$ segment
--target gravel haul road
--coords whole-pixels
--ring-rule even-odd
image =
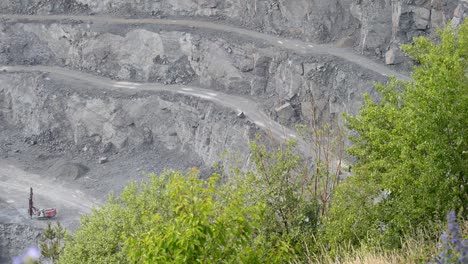
[[[44,72],[52,74],[59,78],[66,80],[72,79],[84,84],[96,86],[107,89],[116,90],[134,90],[135,92],[142,91],[164,91],[188,95],[204,99],[234,110],[239,113],[243,112],[247,118],[261,128],[271,133],[276,139],[281,140],[294,138],[298,137],[297,133],[271,119],[268,115],[263,112],[255,101],[242,97],[205,89],[193,86],[173,85],[166,85],[150,83],[143,83],[116,81],[106,78],[96,76],[78,71],[58,67],[42,66],[0,66],[0,71],[14,72],[17,71],[23,72],[32,71]]]
[[[228,33],[232,33],[261,40],[272,45],[295,51],[301,54],[327,54],[341,58],[356,64],[364,68],[385,76],[394,76],[398,79],[403,80],[412,80],[409,76],[397,72],[381,64],[371,60],[363,56],[357,55],[351,50],[342,48],[338,48],[330,45],[315,44],[302,41],[284,38],[240,28],[210,22],[194,20],[153,19],[132,19],[97,16],[50,15],[46,16],[26,15],[18,15],[2,14],[0,19],[38,21],[79,20],[115,24],[146,24],[167,25],[182,26],[220,31]]]

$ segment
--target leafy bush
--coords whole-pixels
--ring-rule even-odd
[[[59,263],[159,263],[163,262],[188,263],[198,262],[209,263],[281,263],[298,260],[305,257],[308,246],[312,245],[320,222],[322,196],[324,185],[316,185],[321,181],[308,171],[303,160],[294,151],[295,142],[291,141],[277,150],[269,151],[265,145],[251,143],[252,158],[257,167],[256,172],[247,172],[233,175],[221,185],[216,174],[205,180],[200,179],[196,170],[183,175],[176,172],[166,172],[161,175],[150,175],[147,181],[128,185],[119,198],[111,196],[106,205],[83,217],[80,229],[76,231],[74,237],[68,239]]]
[[[262,203],[266,204],[263,226],[264,234],[268,241],[271,241],[273,247],[279,247],[280,244],[289,245],[292,252],[298,253],[304,251],[304,243],[309,243],[316,232],[319,221],[320,206],[318,200],[313,194],[313,183],[312,179],[305,169],[304,163],[300,157],[294,153],[293,148],[296,142],[290,141],[284,146],[272,151],[268,151],[266,145],[251,144],[252,154],[252,159],[255,164],[257,169],[255,173],[250,173],[249,179],[253,179],[249,186],[256,186],[251,190],[257,195],[253,198],[258,203]]]
[[[251,143],[252,160],[256,166],[255,173],[250,173],[255,182],[249,185],[255,186],[256,199],[266,205],[265,218],[263,223],[265,234],[269,241],[278,242],[289,245],[291,257],[289,261],[305,262],[310,260],[310,254],[320,248],[317,237],[322,224],[320,219],[327,214],[333,191],[340,182],[342,162],[344,154],[344,136],[338,125],[322,124],[313,120],[310,126],[303,126],[297,127],[303,138],[300,142],[308,141],[312,147],[313,159],[305,161],[295,150],[298,142],[294,140],[289,141],[273,150],[262,144]]]
[[[46,259],[51,261],[51,263],[55,263],[58,259],[63,250],[63,245],[65,237],[69,236],[68,232],[61,225],[58,221],[55,226],[52,227],[51,223],[48,221],[46,230],[42,234],[39,243],[39,247],[41,252],[42,258]]]
[[[148,182],[134,183],[127,186],[119,198],[111,197],[105,206],[95,210],[89,215],[83,217],[80,229],[76,231],[75,236],[67,241],[64,251],[58,263],[162,263],[166,262],[177,263],[256,263],[283,261],[281,250],[273,252],[273,248],[268,248],[269,241],[262,237],[262,223],[265,211],[265,204],[252,199],[251,186],[229,182],[220,186],[218,175],[213,175],[206,181],[199,178],[197,170],[193,170],[185,175],[175,172],[166,172],[161,175],[150,175]]]
[[[234,191],[224,189],[230,185],[218,186],[218,176],[214,175],[206,182],[197,178],[196,174],[185,177],[173,176],[163,182],[157,178],[152,178],[154,191],[160,195],[159,206],[141,221],[149,223],[151,227],[140,234],[131,234],[126,243],[126,248],[131,263],[197,263],[242,262],[257,263],[262,258],[261,249],[256,247],[254,234],[258,232],[264,209],[264,204],[252,204],[247,200],[243,190],[239,187]],[[138,199],[140,194],[134,189],[124,195],[126,200]],[[144,208],[134,208],[139,211]],[[143,195],[150,198],[149,194]]]
[[[420,64],[414,67],[413,82],[403,82],[393,79],[386,85],[375,85],[381,96],[381,100],[373,100],[369,96],[365,96],[365,105],[358,116],[347,118],[349,126],[356,134],[352,139],[354,144],[349,151],[357,159],[354,169],[354,175],[338,187],[326,223],[327,240],[334,246],[344,243],[350,243],[357,245],[363,241],[370,242],[389,248],[400,247],[403,234],[412,228],[428,226],[435,221],[442,221],[447,212],[453,208],[466,213],[468,203],[467,180],[467,167],[468,102],[468,21],[462,25],[457,33],[450,28],[440,32],[440,42],[434,43],[426,38],[416,38],[414,45],[404,47],[405,51]]]

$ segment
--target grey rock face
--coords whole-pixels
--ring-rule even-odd
[[[335,39],[343,33],[350,34],[358,28],[357,22],[348,11],[352,0],[318,0],[314,1],[302,0],[282,0],[278,1],[262,0],[227,0],[223,1],[215,0],[126,0],[75,0],[71,1],[67,0],[42,1],[38,0],[23,1],[19,3],[15,0],[4,0],[0,5],[0,9],[4,12],[15,12],[31,14],[83,13],[112,14],[131,16],[154,16],[158,17],[177,16],[207,17],[231,21],[237,24],[254,29],[275,34],[282,34],[299,37],[304,37],[315,42],[328,42]]]
[[[385,55],[387,64],[395,64],[404,60],[402,54],[397,54],[394,47],[404,43],[411,42],[414,37],[423,36],[428,36],[434,33],[436,29],[442,26],[456,18],[455,12],[459,5],[463,5],[464,0],[411,0],[407,1],[399,0],[356,0],[351,6],[351,12],[355,18],[359,20],[361,25],[359,49],[362,53],[379,56],[384,55],[388,49],[390,53]],[[456,21],[455,25],[461,23],[461,19]],[[388,57],[394,57],[389,61]]]
[[[460,0],[459,4],[458,5],[454,11],[452,20],[451,21],[452,26],[455,27],[456,27],[462,23],[468,15],[468,1],[466,0]]]
[[[0,38],[0,49],[16,45],[18,48],[0,54],[0,60],[10,64],[28,64],[30,60],[41,64],[58,65],[95,73],[121,80],[158,82],[165,84],[182,84],[191,83],[203,87],[228,93],[255,96],[271,114],[284,124],[291,124],[276,114],[274,109],[289,102],[297,114],[297,121],[308,120],[307,114],[300,111],[301,103],[312,102],[325,118],[335,114],[337,110],[356,113],[362,101],[361,94],[373,91],[372,81],[385,80],[386,76],[381,76],[342,60],[329,56],[307,56],[292,54],[274,47],[258,47],[231,39],[176,31],[155,31],[120,27],[119,34],[108,33],[113,29],[85,24],[56,24],[44,25],[19,23],[3,25],[0,31],[4,36],[16,36],[12,38]],[[38,51],[36,56],[29,52],[29,41],[35,38],[34,47]]]
[[[402,62],[403,62],[404,56],[403,52],[402,52],[398,46],[394,45],[393,46],[389,48],[389,49],[385,54],[385,62],[387,65],[391,65],[398,64]]]
[[[286,103],[277,108],[275,110],[278,116],[279,120],[281,120],[282,123],[293,122],[296,115],[294,108],[292,107],[290,103]]]
[[[91,11],[87,5],[75,0],[21,0],[17,1],[13,0],[5,0],[0,2],[0,9],[4,12],[12,12],[26,14],[32,14],[67,13],[83,13]]]
[[[188,0],[105,0],[101,1],[87,0],[52,0],[44,1],[34,0],[26,1],[6,0],[0,3],[0,12],[7,13],[42,14],[59,14],[64,13],[132,16],[169,17],[199,17],[219,20],[268,33],[294,37],[318,43],[328,43],[337,41],[338,46],[346,45],[353,46],[357,51],[372,56],[383,57],[392,44],[398,44],[410,42],[413,37],[433,34],[436,28],[443,26],[445,23],[460,24],[466,15],[466,0],[317,0],[313,1],[301,0],[281,0],[277,1],[261,0],[228,0],[224,1],[212,0],[202,0],[198,1]]]
[[[152,145],[156,148],[177,149],[181,151],[191,151],[199,156],[208,165],[222,161],[222,154],[226,149],[244,156],[242,165],[246,165],[249,151],[248,142],[253,133],[251,125],[245,120],[238,118],[228,110],[206,101],[181,95],[174,95],[166,93],[146,93],[142,94],[110,92],[106,93],[93,87],[83,87],[78,84],[64,83],[44,74],[32,73],[1,73],[0,78],[0,111],[3,121],[20,127],[25,136],[37,135],[49,131],[56,131],[54,138],[60,137],[72,142],[79,150],[93,142],[94,147],[103,149],[108,148],[119,150],[125,148],[140,148],[157,141],[160,145]],[[99,163],[105,163],[106,159],[100,159]],[[94,140],[99,136],[99,141]]]

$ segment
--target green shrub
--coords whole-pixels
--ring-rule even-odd
[[[59,221],[52,227],[51,222],[47,222],[47,227],[41,235],[39,243],[39,248],[41,252],[42,258],[46,260],[51,261],[51,263],[55,263],[58,259],[63,250],[65,238],[69,236],[68,232],[61,225]]]
[[[468,94],[468,21],[462,25],[457,34],[450,28],[440,32],[440,42],[434,43],[426,38],[416,38],[413,46],[407,46],[403,49],[420,64],[414,67],[413,82],[401,82],[393,79],[386,85],[375,85],[382,97],[377,102],[366,95],[365,104],[358,116],[347,118],[349,126],[357,135],[351,139],[354,143],[349,152],[357,159],[354,169],[354,175],[338,187],[326,225],[326,231],[329,242],[333,245],[345,243],[359,244],[362,240],[374,242],[387,248],[395,248],[401,245],[401,236],[412,227],[417,228],[427,226],[434,221],[442,221],[447,212],[453,208],[466,212],[468,203],[467,176]]]
[[[198,171],[194,170],[184,175],[174,172],[166,172],[159,176],[152,174],[146,182],[134,183],[127,186],[119,198],[111,197],[105,206],[95,210],[89,215],[83,217],[81,225],[72,238],[68,239],[59,263],[204,263],[249,263],[282,262],[287,256],[288,248],[268,247],[272,243],[263,236],[262,230],[266,204],[253,198],[252,186],[248,185],[246,177],[238,182],[230,181],[224,185],[219,184],[219,175],[213,175],[207,180],[199,179]]]

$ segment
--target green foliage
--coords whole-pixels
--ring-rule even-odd
[[[50,260],[54,264],[58,259],[63,250],[63,245],[65,237],[69,235],[66,230],[61,225],[58,221],[53,228],[48,221],[46,230],[42,234],[39,243],[39,247],[42,257],[46,260]]]
[[[111,198],[106,205],[83,218],[80,229],[76,231],[75,236],[67,241],[60,263],[216,263],[264,263],[266,257],[275,254],[267,252],[262,243],[266,240],[259,236],[265,205],[261,203],[252,203],[249,186],[230,183],[220,185],[218,181],[219,177],[215,174],[206,181],[198,178],[198,171],[192,171],[185,175],[174,172],[166,172],[161,175],[149,175],[149,181],[128,185],[119,198]]]
[[[58,263],[70,264],[77,263],[125,263],[126,257],[121,250],[124,245],[122,238],[126,236],[133,228],[131,224],[133,217],[126,208],[122,207],[115,198],[111,197],[105,206],[98,209],[94,209],[92,213],[88,215],[84,215],[81,220],[80,229],[75,232],[74,236],[66,240],[64,250],[59,259]],[[135,212],[135,216],[139,216],[143,212]]]
[[[192,171],[184,175],[174,172],[166,172],[161,175],[150,175],[148,181],[129,184],[118,198],[111,197],[105,206],[83,217],[80,229],[76,231],[75,236],[68,239],[59,263],[202,263],[282,263],[300,260],[306,255],[307,245],[311,245],[318,228],[321,211],[320,198],[317,192],[317,180],[307,168],[301,158],[293,150],[296,142],[289,142],[283,147],[270,152],[264,145],[251,144],[253,161],[257,166],[256,172],[241,173],[232,176],[223,184],[219,184],[219,176],[215,174],[206,180],[199,179],[198,171]]]
[[[242,189],[238,189],[234,192],[224,190],[229,185],[218,187],[218,175],[213,176],[206,182],[197,178],[198,175],[190,175],[186,177],[173,177],[158,189],[163,198],[164,206],[154,212],[143,221],[148,221],[152,227],[142,234],[131,236],[127,241],[127,250],[131,263],[218,263],[222,262],[231,263],[247,262],[254,263],[260,261],[255,253],[256,249],[253,235],[260,226],[264,206],[260,204],[253,205],[246,201]],[[137,193],[126,194],[137,197]]]
[[[345,145],[344,140],[345,136],[341,127],[337,122],[321,124],[315,117],[316,115],[312,113],[314,117],[309,126],[298,126],[297,128],[306,142],[308,141],[312,151],[314,159],[313,170],[307,172],[310,187],[313,187],[311,194],[314,199],[319,201],[321,209],[320,216],[324,216],[328,211],[332,196],[333,190],[337,187],[340,182],[340,177],[343,173],[342,169],[345,165],[343,160],[345,155]]]
[[[285,246],[291,257],[286,261],[306,261],[305,257],[316,244],[315,238],[319,229],[321,216],[326,213],[332,190],[338,185],[339,180],[341,155],[335,156],[329,154],[335,145],[334,140],[342,142],[329,126],[319,128],[301,127],[305,139],[311,139],[316,145],[314,151],[315,157],[313,165],[303,160],[294,150],[296,142],[291,140],[276,150],[270,150],[264,145],[251,143],[252,159],[256,166],[256,172],[251,174],[255,182],[249,185],[256,187],[253,191],[257,194],[255,198],[267,205],[263,224],[265,235],[272,248]],[[334,165],[336,161],[338,166]]]
[[[376,102],[366,95],[365,104],[358,116],[346,118],[350,128],[357,134],[352,139],[354,145],[349,151],[357,160],[354,169],[354,175],[338,187],[326,225],[327,236],[332,246],[349,242],[356,244],[363,240],[391,248],[400,246],[400,237],[412,227],[427,226],[434,221],[441,221],[451,208],[466,212],[468,203],[467,189],[467,174],[468,95],[468,21],[459,28],[458,35],[450,28],[440,32],[440,42],[434,43],[426,38],[416,38],[414,45],[404,47],[405,51],[420,64],[414,67],[413,82],[403,82],[393,79],[386,85],[375,85],[382,98]]]
[[[281,242],[293,247],[289,250],[300,250],[305,238],[311,239],[317,227],[319,207],[318,203],[311,195],[311,187],[309,179],[305,173],[301,158],[293,152],[294,141],[289,141],[287,145],[274,151],[268,151],[265,145],[258,145],[251,142],[252,157],[257,169],[256,174],[252,178],[256,181],[250,185],[255,186],[256,200],[267,205],[266,216],[264,220],[264,232],[269,241],[272,241],[272,247],[280,246]]]

